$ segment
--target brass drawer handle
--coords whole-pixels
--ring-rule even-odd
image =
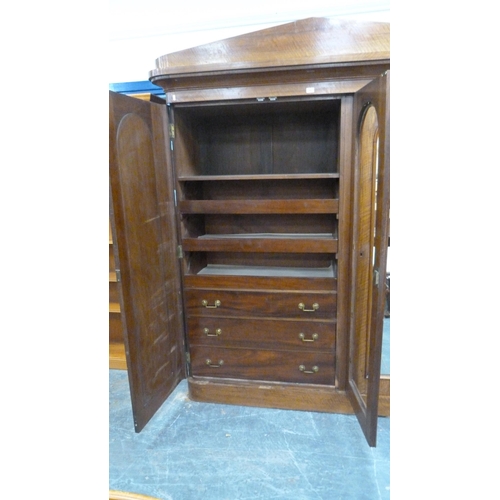
[[[298,306],[298,308],[305,312],[315,312],[318,308],[319,310],[319,305],[318,303],[314,303],[312,306],[312,309],[308,309],[304,308],[306,307],[304,303],[299,303]]]
[[[319,367],[315,365],[315,366],[312,367],[312,370],[306,370],[304,365],[300,365],[299,368],[300,371],[306,374],[313,374],[318,372],[319,371]]]
[[[215,333],[210,333],[210,331],[208,328],[204,328],[204,330],[203,331],[206,336],[211,337],[216,337],[222,334],[220,327],[215,330]]]
[[[317,340],[318,340],[319,337],[317,333],[313,333],[311,339],[306,339],[304,333],[299,333],[299,337],[302,341],[303,342],[313,342]]]
[[[202,305],[206,308],[216,308],[222,305],[220,300],[215,300],[214,305],[208,305],[208,301],[206,300],[202,300]]]
[[[216,364],[212,363],[213,362],[209,359],[206,359],[206,363],[209,367],[214,368],[220,368],[223,364],[224,363],[223,360],[218,360],[220,361]]]

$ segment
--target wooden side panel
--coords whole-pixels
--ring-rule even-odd
[[[182,317],[180,298],[180,279],[176,264],[175,220],[172,184],[167,152],[166,121],[166,109],[163,105],[135,99],[110,92],[110,177],[112,205],[116,235],[117,253],[121,271],[121,307],[135,430],[139,432],[185,375]]]
[[[353,96],[346,96],[342,99],[341,112],[341,128],[339,152],[339,169],[340,173],[339,202],[338,251],[337,255],[338,271],[337,279],[338,301],[337,326],[337,342],[336,347],[337,357],[336,388],[345,392],[347,381],[348,354],[349,294],[351,287],[349,280],[351,252],[351,228],[352,206],[351,197],[353,183],[352,150],[353,108]]]
[[[354,107],[355,125],[355,176],[353,242],[352,246],[351,317],[349,349],[349,370],[347,392],[370,447],[376,445],[377,424],[380,382],[380,370],[385,293],[383,287],[386,272],[389,202],[389,71],[384,76],[377,78],[356,94]]]

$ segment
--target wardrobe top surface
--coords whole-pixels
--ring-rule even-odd
[[[365,62],[390,61],[390,23],[361,22],[324,18],[309,18],[238,36],[161,56],[156,61],[156,67],[150,73],[150,79],[154,81],[163,77],[170,78],[176,75],[183,76],[190,74],[230,72],[271,68],[282,68],[298,66],[338,65],[355,62],[360,63]]]

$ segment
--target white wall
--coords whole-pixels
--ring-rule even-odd
[[[114,83],[147,80],[149,71],[155,67],[155,59],[162,55],[206,43],[308,17],[339,17],[375,21],[389,22],[389,0],[257,0],[242,2],[224,0],[168,2],[164,0],[109,0],[109,22],[110,30],[108,49],[108,83]]]

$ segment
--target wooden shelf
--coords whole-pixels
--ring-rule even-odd
[[[339,204],[338,199],[295,199],[291,200],[191,200],[179,201],[179,208],[181,213],[190,214],[295,214],[299,213],[312,214],[330,214],[338,213],[338,208]]]
[[[120,313],[121,311],[120,304],[118,303],[110,303],[109,306],[109,312],[112,313]]]
[[[320,268],[298,268],[271,266],[217,265],[209,264],[197,273],[198,276],[234,276],[269,277],[322,278],[335,278],[335,271],[332,265],[328,267]]]
[[[183,251],[227,252],[288,253],[337,253],[337,240],[331,235],[326,236],[312,235],[272,234],[274,235],[239,234],[237,235],[207,235],[196,238],[183,238],[182,243]]]
[[[109,282],[117,282],[117,276],[115,271],[110,271],[109,274]]]
[[[109,343],[109,369],[121,369],[126,370],[127,368],[126,360],[125,347],[123,343]]]
[[[182,175],[178,177],[178,181],[218,181],[237,180],[235,181],[244,180],[282,180],[305,179],[335,179],[340,177],[340,173],[322,173],[320,174],[279,174],[233,175]]]

